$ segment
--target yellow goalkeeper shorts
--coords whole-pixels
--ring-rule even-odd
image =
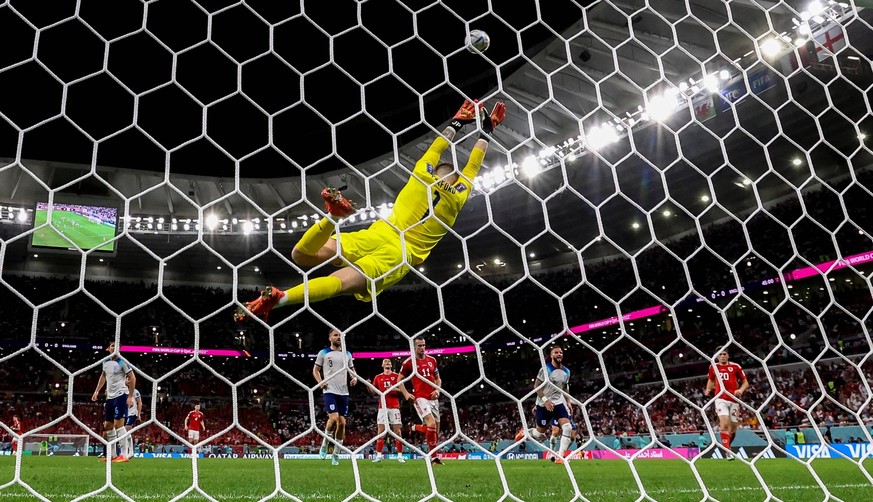
[[[375,281],[368,281],[366,294],[354,294],[357,299],[363,301],[370,301],[384,290],[400,281],[410,270],[403,262],[404,251],[398,234],[392,230],[367,229],[340,234],[338,238],[335,233],[331,238],[337,240],[338,248],[344,258],[350,262],[368,278]],[[407,249],[405,254],[411,259],[411,255]]]

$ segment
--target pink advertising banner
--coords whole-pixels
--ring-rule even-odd
[[[616,450],[615,452],[607,450],[589,450],[575,453],[569,458],[574,459],[606,460],[625,459],[656,459],[660,460],[669,459],[692,459],[699,454],[699,448],[683,448],[670,449],[658,448],[651,448],[646,450],[626,449]],[[552,455],[548,452],[543,452],[546,459]]]

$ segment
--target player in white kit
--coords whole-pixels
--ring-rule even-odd
[[[128,459],[134,458],[134,443],[132,434],[129,432],[141,418],[142,414],[142,399],[140,391],[138,389],[134,389],[134,405],[128,409],[127,417],[125,421],[125,429],[128,433],[126,440],[123,444],[125,449],[124,456]],[[132,372],[127,375],[132,375]]]
[[[106,385],[106,395],[104,415],[104,437],[110,443],[106,450],[106,457],[102,461],[109,459],[113,462],[129,462],[128,458],[123,454],[112,459],[115,448],[112,442],[124,436],[126,432],[124,426],[129,408],[134,406],[134,393],[136,381],[136,376],[132,369],[117,353],[114,341],[107,344],[106,351],[112,354],[110,358],[103,362],[102,371],[92,398],[96,402],[99,398],[99,393],[103,386]]]
[[[354,386],[357,382],[351,353],[342,350],[341,335],[338,331],[332,329],[329,333],[330,347],[323,349],[318,353],[313,370],[313,376],[323,391],[324,409],[328,416],[328,420],[325,428],[326,434],[319,452],[323,459],[326,455],[329,439],[341,446],[345,433],[346,417],[348,413],[349,397],[349,386]],[[332,464],[338,465],[337,447],[333,447]]]
[[[562,432],[556,463],[563,463],[563,458],[572,440],[572,427],[568,407],[570,370],[563,365],[563,352],[560,346],[553,346],[549,353],[549,359],[544,368],[540,369],[534,385],[537,394],[535,412],[535,427],[526,430],[522,428],[514,439],[519,442],[527,434],[536,440],[541,440],[550,426],[553,420],[558,424]]]

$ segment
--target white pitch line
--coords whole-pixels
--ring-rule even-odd
[[[639,492],[634,489],[588,490],[583,489],[581,494],[587,497],[596,496],[625,496],[629,495],[638,496]],[[699,488],[659,488],[644,490],[647,495],[672,494],[695,494],[702,493]],[[224,499],[239,500],[261,500],[265,495],[219,493],[207,492],[209,495],[220,500]],[[382,500],[419,500],[429,496],[430,492],[417,494],[401,493],[383,494]],[[760,486],[736,486],[734,487],[718,487],[708,488],[710,492],[739,492],[764,491]],[[772,491],[789,490],[793,491],[814,490],[822,490],[818,485],[784,485],[767,487]],[[308,500],[336,500],[337,494],[310,493],[312,494],[291,494]],[[126,494],[135,500],[167,500],[167,494]],[[862,488],[873,488],[873,484],[857,483],[850,484],[833,484],[825,485],[829,489]],[[44,497],[51,499],[69,500],[81,495],[68,493],[42,493]],[[0,492],[0,499],[11,498],[34,499],[31,495],[23,493],[11,493],[7,492]],[[117,499],[118,495],[113,492],[104,492],[93,496],[88,499]],[[527,496],[546,497],[555,497],[566,494],[539,492],[528,492]],[[445,493],[440,493],[449,499],[469,497],[469,492]],[[288,499],[281,495],[277,495],[276,499]]]
[[[645,494],[657,494],[678,493],[682,494],[695,493],[702,493],[701,488],[658,488],[656,489],[646,489]],[[582,495],[639,495],[639,491],[627,489],[625,490],[586,490],[582,489]],[[733,487],[707,487],[709,492],[738,492],[763,491],[763,488],[759,486],[735,486]],[[821,490],[821,487],[817,485],[785,485],[783,486],[767,486],[771,491],[794,490],[794,491],[809,490]],[[869,488],[873,489],[873,484],[856,483],[852,484],[825,484],[826,488],[831,489],[856,488]]]

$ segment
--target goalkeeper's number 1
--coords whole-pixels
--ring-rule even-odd
[[[433,196],[432,206],[435,210],[436,205],[437,205],[441,198],[441,194],[436,188],[433,191],[434,198]],[[431,208],[429,207],[419,221],[422,221],[428,218],[431,212]]]

